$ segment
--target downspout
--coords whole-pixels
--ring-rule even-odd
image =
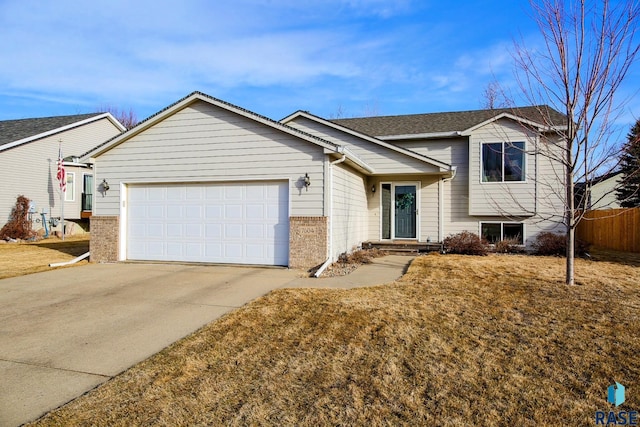
[[[327,259],[314,274],[316,278],[320,276],[324,271],[332,262],[332,249],[333,235],[332,231],[333,225],[333,165],[335,165],[344,162],[346,159],[346,155],[340,150],[342,157],[334,161],[329,163],[329,185],[328,183],[329,191],[329,218],[328,241],[328,250]]]
[[[70,261],[58,263],[52,263],[48,265],[51,267],[57,267],[64,266],[76,263],[90,256],[90,252],[86,252],[86,253]]]
[[[452,172],[451,177],[447,178],[442,178],[439,183],[439,242],[442,243],[445,235],[444,228],[444,183],[452,181],[456,177],[457,167],[452,165],[451,172]]]

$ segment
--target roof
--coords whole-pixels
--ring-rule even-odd
[[[314,115],[306,111],[299,110],[282,119],[281,122],[285,124],[299,117],[302,117],[314,121],[360,138],[389,149],[428,163],[445,170],[451,170],[453,169],[452,165],[445,163],[433,158],[426,156],[405,148],[386,142],[361,132],[343,126],[335,121],[330,121]]]
[[[463,132],[480,124],[505,115],[519,117],[531,122],[550,127],[558,127],[566,125],[566,116],[546,105],[538,106],[452,112],[403,115],[340,119],[330,120],[332,122],[359,132],[373,136],[381,137],[399,135],[409,135]]]
[[[198,91],[195,91],[190,94],[177,101],[165,108],[145,119],[132,128],[125,132],[112,138],[84,153],[80,157],[85,158],[98,156],[115,146],[127,140],[171,115],[196,101],[202,101],[212,104],[275,128],[319,145],[336,152],[340,151],[339,145],[307,133],[251,111],[219,99]]]
[[[32,118],[13,120],[0,121],[0,147],[6,144],[48,132],[49,131],[67,126],[102,114],[102,113],[62,116],[38,118]]]

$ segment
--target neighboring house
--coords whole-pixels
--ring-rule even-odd
[[[47,218],[60,218],[61,196],[59,183],[56,178],[58,157],[60,147],[65,158],[66,182],[66,192],[64,196],[64,219],[75,220],[91,216],[91,205],[94,188],[91,165],[79,162],[78,157],[86,151],[124,131],[124,127],[109,113],[90,114],[0,121],[0,159],[2,163],[0,174],[0,227],[6,223],[19,195],[23,195],[31,200],[35,215],[34,219],[42,219],[40,214],[45,213]],[[34,228],[42,228],[42,222],[34,224]]]
[[[586,204],[587,209],[593,210],[616,209],[621,207],[616,195],[616,189],[623,179],[623,172],[615,171],[595,178],[591,181],[589,190],[586,194],[587,199]],[[575,190],[576,198],[576,206],[585,193],[585,183],[581,182],[576,184]]]
[[[91,225],[91,256],[93,261],[144,260],[258,264],[309,268],[337,258],[368,241],[441,242],[447,235],[465,230],[481,233],[493,242],[511,237],[528,246],[539,231],[556,231],[564,211],[558,197],[563,187],[551,162],[537,151],[560,149],[547,126],[536,120],[536,108],[522,108],[516,116],[509,110],[497,110],[327,121],[301,110],[278,122],[196,91],[129,130],[85,154],[82,161],[95,162],[96,182],[106,181],[110,189],[95,202]],[[564,117],[558,113],[553,116],[560,126]]]

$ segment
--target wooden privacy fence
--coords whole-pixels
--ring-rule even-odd
[[[577,237],[589,243],[595,247],[604,248],[628,252],[633,252],[640,253],[640,208],[597,210],[588,212],[578,226],[576,232]]]

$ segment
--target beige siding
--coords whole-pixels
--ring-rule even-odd
[[[443,229],[444,236],[457,233],[471,228],[478,222],[468,213],[469,200],[468,143],[466,138],[454,138],[439,140],[422,140],[398,142],[399,145],[422,154],[453,165],[457,167],[456,174],[452,180],[446,180],[442,183],[443,193],[442,201]],[[434,182],[429,188],[428,194],[424,196],[422,202],[423,208],[433,197],[437,197],[438,182]],[[430,221],[427,229],[433,241],[438,240],[437,223]],[[421,223],[425,223],[425,218],[421,218]],[[432,203],[437,204],[437,199]],[[435,217],[437,222],[437,214]]]
[[[342,253],[351,251],[367,239],[368,222],[366,181],[363,176],[343,164],[333,165],[333,174],[332,197],[333,201],[331,222],[332,238],[332,255],[335,260]]]
[[[599,182],[591,187],[591,209],[616,209],[621,207],[616,195],[615,189],[616,189],[622,180],[622,175],[616,175],[603,181]]]
[[[467,230],[480,234],[480,222],[521,222],[525,224],[525,241],[529,249],[537,234],[542,231],[561,232],[561,223],[564,205],[562,201],[562,169],[547,156],[538,156],[537,180],[535,174],[536,161],[529,159],[527,164],[530,181],[528,185],[537,184],[538,198],[526,201],[537,210],[537,215],[527,217],[514,215],[503,216],[495,213],[491,215],[472,215],[470,211],[473,207],[474,200],[470,200],[470,193],[472,198],[480,181],[479,146],[472,144],[476,157],[476,162],[469,162],[469,143],[466,137],[455,139],[411,141],[397,142],[402,146],[458,167],[455,179],[443,181],[443,229],[444,237]],[[551,149],[556,156],[559,149],[556,145],[545,142],[537,147],[544,150],[548,156]],[[490,206],[489,200],[495,200],[499,197],[488,194],[479,200],[486,206]],[[507,130],[494,133],[498,135],[522,130],[517,124]],[[512,191],[526,199],[527,193]],[[470,182],[474,183],[471,192]],[[472,141],[477,137],[474,133]],[[422,204],[424,210],[424,198]],[[423,217],[420,223],[424,223]],[[472,170],[470,175],[470,165]]]
[[[2,162],[2,169],[0,177],[0,226],[6,221],[18,195],[24,195],[35,202],[38,212],[45,208],[54,217],[60,216],[60,196],[58,183],[56,178],[59,141],[62,141],[63,156],[79,156],[121,132],[106,118],[35,141],[20,145],[0,152],[0,158]],[[69,219],[78,219],[80,215],[80,201],[82,190],[82,171],[87,169],[68,167],[68,171],[76,173],[76,192],[74,196],[75,202],[65,202],[65,217]]]
[[[522,216],[533,215],[536,210],[536,157],[535,153],[537,141],[536,134],[517,123],[510,120],[502,119],[474,131],[470,138],[470,153],[469,164],[470,168],[469,185],[470,194],[469,209],[470,215],[499,216]],[[527,151],[525,169],[526,180],[522,182],[510,182],[506,183],[490,182],[481,182],[481,143],[497,143],[501,142],[524,142]]]
[[[338,130],[305,118],[299,117],[295,121],[287,122],[288,125],[299,129],[306,132],[346,147],[374,169],[376,174],[405,174],[428,173],[439,173],[439,168],[409,156]]]
[[[197,102],[185,108],[96,158],[96,184],[106,178],[111,188],[104,197],[98,196],[94,204],[94,213],[98,215],[119,215],[120,183],[191,182],[252,181],[286,179],[290,181],[290,192],[291,216],[324,216],[323,185],[324,181],[323,148],[242,116],[204,102]],[[311,185],[307,190],[302,183],[305,173],[309,174]]]
[[[440,178],[435,176],[413,175],[406,176],[402,175],[391,175],[372,178],[368,181],[367,187],[367,198],[369,214],[367,240],[378,241],[381,237],[380,225],[381,217],[381,198],[380,183],[416,182],[419,186],[418,226],[419,230],[418,240],[422,242],[429,240],[434,242],[438,241],[438,227],[440,211],[439,207],[438,182]],[[372,194],[371,189],[374,185],[377,191]]]

